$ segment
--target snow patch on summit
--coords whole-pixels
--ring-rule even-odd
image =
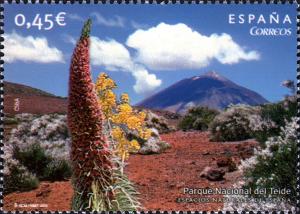
[[[192,80],[196,80],[200,78],[199,76],[195,76],[197,77],[193,77]]]
[[[219,80],[223,81],[224,80],[226,79],[217,73],[218,72],[213,71],[209,71],[203,74],[204,75],[196,76],[192,77],[191,80],[195,80],[205,77],[209,77]]]
[[[201,76],[204,77],[202,76],[208,77],[212,77],[210,78],[216,79],[222,81],[226,81],[227,79],[216,72],[214,71],[209,71],[205,73]]]

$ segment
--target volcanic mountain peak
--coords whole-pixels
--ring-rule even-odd
[[[222,78],[221,75],[220,75],[215,71],[211,70],[213,71],[209,71],[201,75],[203,78],[203,76],[210,77],[218,79],[218,78]]]
[[[216,71],[212,70],[213,71],[209,71],[197,76],[195,76],[190,79],[195,80],[202,78],[210,78],[216,80],[222,81],[226,81],[231,82],[231,81],[218,73]]]
[[[246,88],[238,85],[230,80],[214,71],[210,71],[201,75],[188,78],[182,80],[161,91],[139,103],[138,106],[149,108],[162,110],[166,110],[178,113],[183,113],[192,106],[205,106],[217,109],[223,109],[232,104],[240,104],[257,105],[269,102],[257,93]]]

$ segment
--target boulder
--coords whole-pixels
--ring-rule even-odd
[[[223,169],[213,168],[208,166],[206,167],[205,167],[203,171],[200,173],[200,177],[203,177],[211,181],[219,181],[224,180],[225,171]]]
[[[156,114],[149,110],[147,110],[146,113],[146,126],[150,128],[154,128],[157,129],[160,134],[165,133],[166,133],[177,130],[175,128],[175,127],[169,125],[167,119],[162,116],[160,116]]]
[[[137,152],[133,152],[133,153],[146,154],[158,154],[164,152],[166,149],[172,147],[166,142],[162,141],[160,137],[159,132],[156,128],[150,128],[151,132],[151,137],[147,140],[140,138],[137,131],[125,129],[127,137],[129,140],[133,140],[134,139],[138,141],[140,145],[141,149]]]
[[[203,151],[202,155],[210,155],[211,153],[210,152],[205,150],[206,151]]]
[[[150,128],[151,132],[151,134],[154,138],[155,137],[159,138],[159,131],[155,128]]]
[[[146,142],[142,144],[140,149],[139,152],[141,154],[158,154],[163,152],[167,149],[171,147],[167,142],[161,140],[159,137],[151,136]]]
[[[226,168],[228,172],[232,172],[236,170],[237,170],[237,165],[235,161],[232,157],[220,157],[222,158],[218,158],[216,161],[218,167],[222,167]]]
[[[221,157],[223,158],[218,158],[217,161],[217,166],[220,167],[227,167],[229,165],[230,159],[229,157]]]

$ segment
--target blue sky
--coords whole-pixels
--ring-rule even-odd
[[[117,93],[125,92],[129,93],[133,104],[138,102],[150,95],[182,79],[202,74],[207,71],[214,70],[235,82],[259,93],[270,101],[279,101],[288,91],[279,84],[284,80],[289,79],[296,80],[296,5],[178,5],[78,5],[50,5],[27,5],[4,5],[5,26],[5,80],[35,87],[60,96],[67,96],[70,58],[74,48],[74,42],[79,36],[83,22],[89,17],[93,18],[91,56],[92,74],[95,81],[99,73],[103,71],[108,73],[116,82],[118,86]],[[60,12],[66,12],[65,26],[59,26],[55,23],[51,30],[39,30],[35,27],[28,28],[16,26],[14,21],[16,14],[24,14],[26,21],[32,21],[38,12],[42,18],[46,13],[55,15]],[[249,30],[255,26],[259,28],[272,28],[291,29],[291,35],[277,36],[251,36]],[[229,14],[254,14],[256,18],[252,23],[236,24],[229,24],[228,18]],[[280,19],[280,24],[256,23],[258,17],[262,14],[268,22],[271,12],[276,12]],[[291,19],[292,24],[282,21],[286,13]]]

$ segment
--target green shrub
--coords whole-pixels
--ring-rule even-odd
[[[269,103],[271,104],[266,104],[262,106],[262,116],[265,118],[269,118],[277,124],[279,125],[279,127],[284,125],[285,121],[284,120],[286,113],[286,111],[283,106],[282,103]]]
[[[72,174],[72,171],[69,163],[65,160],[52,160],[46,167],[44,171],[43,178],[43,179],[47,180],[54,181],[64,180],[70,178]]]
[[[159,123],[160,122],[158,118],[154,117],[151,119],[152,124],[153,123]]]
[[[17,121],[21,123],[17,127],[12,130],[8,140],[4,144],[4,160],[5,160],[3,173],[4,175],[6,192],[29,190],[37,186],[38,181],[45,180],[55,181],[56,180],[62,180],[71,177],[71,166],[69,163],[70,140],[66,123],[66,115],[50,114],[43,115],[41,116],[23,113],[14,116],[6,115],[6,118],[12,118],[9,123],[13,124]]]
[[[273,156],[265,158],[261,157],[258,158],[258,162],[255,168],[249,171],[246,176],[254,178],[252,182],[247,185],[253,189],[258,188],[266,188],[270,191],[270,188],[274,188],[281,189],[286,188],[291,190],[291,194],[287,195],[282,195],[289,199],[292,203],[296,203],[296,178],[295,174],[296,170],[296,162],[297,158],[296,154],[297,148],[296,142],[290,142],[289,145],[284,145],[279,149],[273,152]]]
[[[251,137],[250,123],[249,119],[250,115],[255,115],[259,114],[258,109],[249,106],[243,105],[235,105],[237,106],[232,106],[222,112],[222,113],[215,117],[210,126],[211,134],[211,140],[216,141],[235,141],[247,139]]]
[[[23,150],[21,150],[18,148],[15,149],[14,154],[15,158],[31,172],[36,174],[37,178],[38,177],[42,179],[45,171],[45,167],[51,162],[51,157],[47,156],[45,153],[44,149],[37,143],[36,143],[29,146]]]
[[[28,172],[26,168],[22,167],[19,165],[13,165],[10,169],[10,171],[9,175],[4,175],[4,194],[7,194],[16,191],[29,191],[38,187],[39,183],[39,181],[37,177],[36,177],[32,174]]]
[[[245,173],[245,177],[246,183],[245,187],[247,188],[251,187],[252,189],[259,188],[276,188],[281,189],[286,188],[291,190],[291,194],[285,194],[281,196],[289,200],[291,204],[296,204],[296,183],[297,179],[296,175],[297,157],[297,120],[295,117],[291,122],[286,125],[284,129],[282,127],[281,131],[280,136],[271,138],[266,142],[266,148],[261,151],[258,151],[255,156],[254,156],[242,163],[242,169]],[[257,197],[259,195],[253,195],[253,197]],[[270,193],[268,191],[268,196]]]
[[[11,117],[5,117],[3,123],[5,125],[16,125],[20,122],[19,121],[17,118]]]
[[[272,103],[266,104],[261,106],[261,117],[265,120],[270,120],[274,122],[275,126],[272,128],[267,130],[259,131],[255,132],[253,136],[255,137],[255,139],[262,143],[266,141],[270,137],[274,136],[278,136],[280,133],[280,127],[284,127],[286,123],[287,122],[291,121],[291,118],[295,116],[297,113],[297,106],[296,97],[294,96],[290,96],[285,98],[285,100],[277,103]]]
[[[267,137],[273,136],[278,132],[271,130],[267,130],[265,131],[258,131],[253,133],[253,138],[261,144],[259,145],[263,147],[263,148],[265,147],[264,142],[269,138]]]
[[[237,141],[257,137],[255,136],[259,137],[259,133],[267,133],[275,127],[275,125],[273,121],[267,119],[263,119],[261,115],[261,107],[255,107],[244,105],[234,105],[236,106],[231,106],[220,114],[216,116],[210,125],[211,136],[211,140],[216,141]]]
[[[194,107],[190,109],[189,109],[188,113],[183,117],[178,126],[180,129],[185,130],[199,130],[204,131],[208,129],[209,125],[218,113],[218,111],[216,110],[210,109],[207,107]]]
[[[46,154],[44,149],[37,143],[28,146],[25,150],[16,149],[14,153],[16,159],[31,172],[35,174],[39,179],[44,180],[48,180],[52,181],[61,180],[71,177],[71,167],[69,163],[65,160],[57,160]]]
[[[262,117],[274,121],[277,126],[276,132],[274,132],[274,136],[278,135],[280,132],[280,128],[278,127],[284,127],[286,121],[290,121],[292,117],[294,117],[297,113],[297,104],[296,97],[286,97],[286,99],[285,100],[281,102],[268,104],[262,105]]]

